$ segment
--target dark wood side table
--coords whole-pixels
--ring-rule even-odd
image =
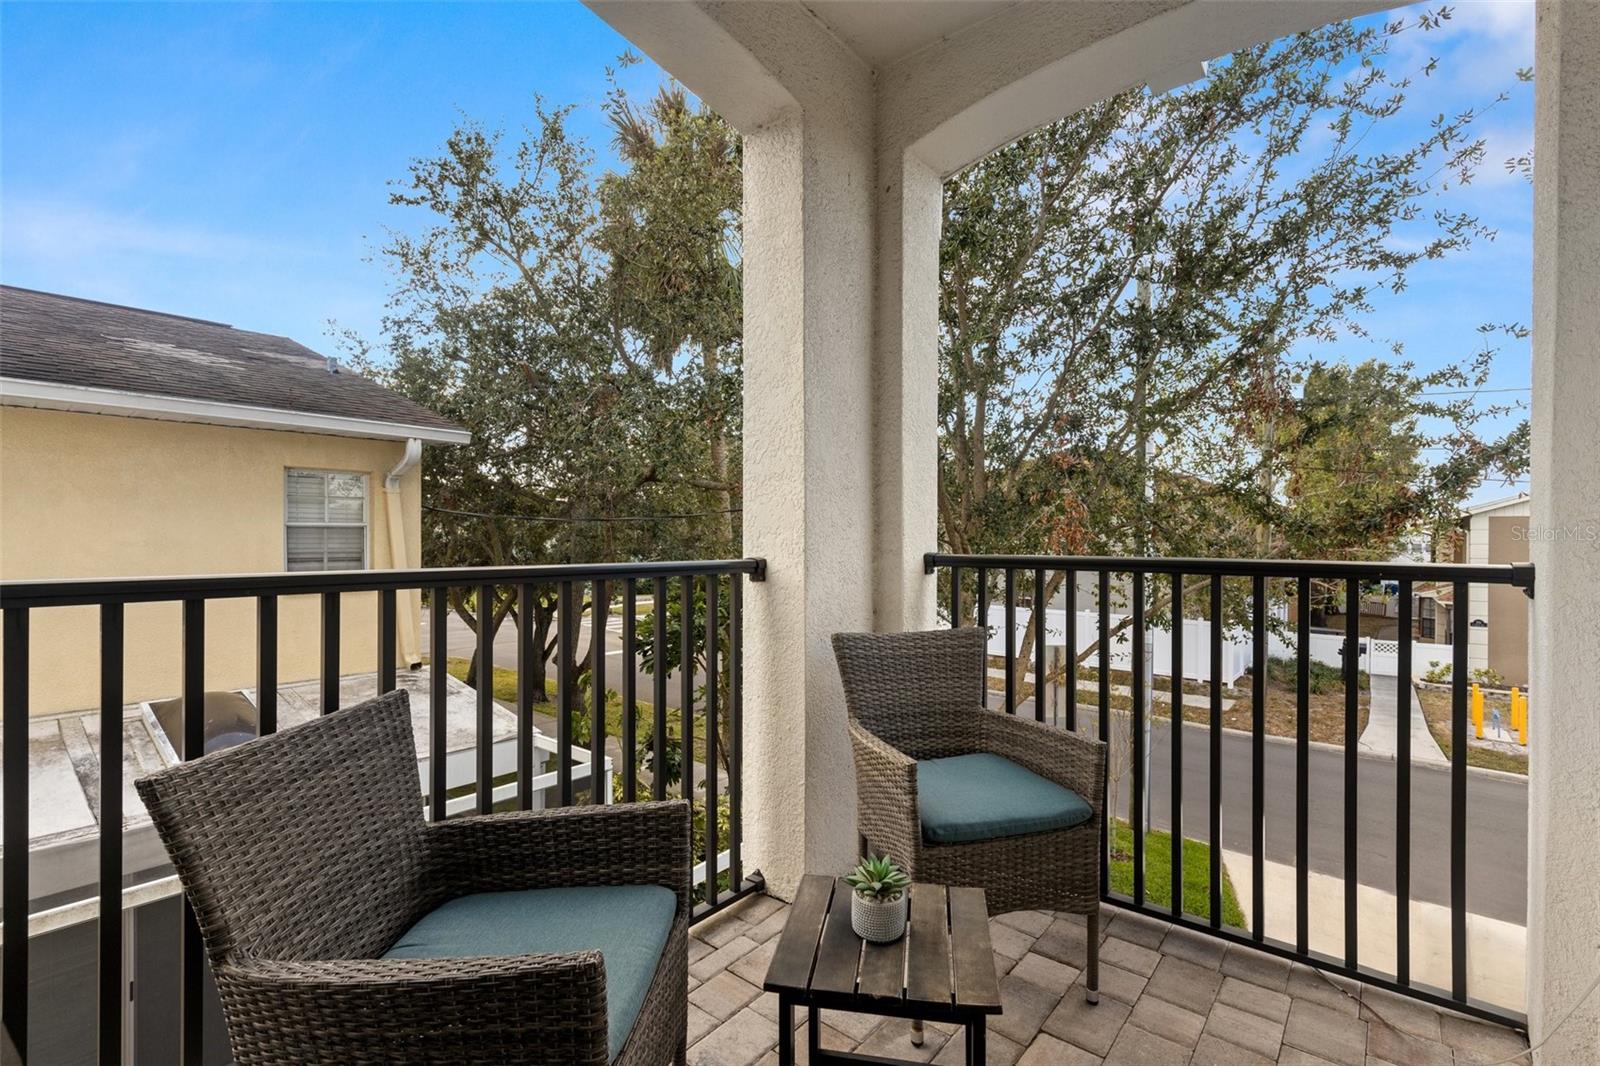
[[[910,888],[910,919],[907,934],[892,944],[872,944],[855,935],[850,923],[850,888],[841,881],[813,875],[803,878],[762,987],[779,995],[779,1063],[788,1066],[795,1063],[793,1011],[797,1005],[809,1008],[807,1031],[809,1061],[814,1064],[871,1063],[892,1065],[906,1060],[824,1050],[819,1047],[819,1009],[828,1009],[949,1023],[964,1026],[966,1062],[971,1066],[985,1063],[987,1016],[1002,1013],[985,900],[981,889],[917,883]]]

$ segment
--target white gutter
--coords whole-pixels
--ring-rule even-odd
[[[377,439],[387,439],[461,445],[471,441],[470,433],[462,429],[419,426],[355,417],[340,416],[132,392],[123,390],[59,384],[0,376],[0,403],[14,406],[274,430],[282,430]]]
[[[402,478],[419,464],[422,456],[423,441],[417,437],[407,439],[402,459],[384,476],[384,489],[392,568],[405,569],[421,565],[421,559],[409,560],[405,541],[404,518],[402,511],[401,490]],[[398,598],[397,608],[401,616],[397,621],[400,661],[413,668],[420,665],[420,652],[410,644],[417,629],[417,620],[412,617],[412,598],[409,594]]]

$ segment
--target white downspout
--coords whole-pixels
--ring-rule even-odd
[[[422,441],[417,438],[408,438],[400,461],[384,477],[385,506],[390,543],[391,569],[406,569],[420,564],[420,559],[414,564],[408,559],[400,493],[402,478],[419,464],[422,456]],[[417,622],[413,615],[411,595],[400,596],[397,605],[401,616],[397,621],[400,661],[413,668],[421,664],[420,653],[412,644]]]

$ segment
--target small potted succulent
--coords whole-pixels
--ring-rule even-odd
[[[871,942],[885,943],[897,940],[905,933],[908,913],[910,877],[886,855],[875,857],[869,855],[853,870],[845,876],[846,883],[852,888],[851,913],[852,927],[856,934]]]

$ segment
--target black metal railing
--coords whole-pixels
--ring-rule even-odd
[[[1474,584],[1516,586],[1533,596],[1534,572],[1530,564],[1479,565],[1121,557],[1012,556],[929,553],[925,572],[940,575],[940,612],[949,624],[1004,627],[1004,638],[991,638],[991,658],[1003,658],[1002,677],[986,685],[986,698],[1007,714],[1031,711],[1037,720],[1123,744],[1114,752],[1107,820],[1125,822],[1130,837],[1131,891],[1112,891],[1108,860],[1102,863],[1102,897],[1111,903],[1479,1017],[1525,1027],[1523,1013],[1476,997],[1468,983],[1468,679],[1469,587]],[[1431,985],[1414,977],[1412,961],[1414,774],[1409,724],[1412,719],[1413,597],[1420,587],[1445,593],[1454,612],[1447,782],[1427,770],[1427,810],[1448,854],[1447,883],[1428,886],[1449,912],[1449,988]],[[1392,763],[1359,757],[1362,598],[1379,583],[1391,583],[1398,600],[1396,747]],[[1311,739],[1313,596],[1343,608],[1341,741],[1331,753]],[[1266,893],[1267,816],[1293,802],[1294,940],[1266,936],[1268,908],[1283,905]],[[1231,784],[1224,747],[1224,650],[1240,655],[1248,645],[1251,707],[1246,739],[1235,734],[1231,748],[1248,753],[1248,788]],[[1396,931],[1393,972],[1377,969],[1360,958],[1359,878],[1389,886],[1392,873]],[[1269,633],[1294,659],[1294,724],[1292,761],[1267,751]],[[1168,765],[1148,758],[1146,641],[1157,630],[1170,631]],[[1310,884],[1315,851],[1343,879],[1343,956],[1313,951]],[[1186,618],[1209,631],[1204,693],[1191,693],[1190,707],[1205,706],[1209,723],[1195,739],[1204,761],[1186,777],[1184,631]],[[1165,775],[1171,874],[1166,907],[1152,905],[1146,874],[1152,788],[1146,769]],[[1223,923],[1224,848],[1248,851],[1251,881],[1248,929]],[[1203,915],[1184,907],[1183,841],[1195,822],[1206,827],[1208,904]],[[1312,834],[1312,754],[1343,759],[1338,771],[1318,778],[1319,799],[1342,810],[1342,856]],[[1371,820],[1392,789],[1393,839],[1363,839],[1363,812]],[[1113,709],[1113,648],[1128,652],[1127,707]],[[1096,692],[1093,721],[1079,721],[1079,678],[1092,662]],[[1292,767],[1293,796],[1268,788],[1268,764]],[[1093,648],[1078,639],[1079,589],[1094,617]],[[1034,622],[1061,601],[1059,631],[1042,640]],[[1248,817],[1248,832],[1224,836],[1224,811]],[[1053,675],[1046,644],[1067,649]],[[1019,683],[1031,668],[1033,681],[1028,697],[1019,699]],[[1028,600],[1028,619],[1018,628],[1019,592]],[[1001,617],[990,618],[994,595],[1004,596]],[[1019,654],[1018,635],[1032,640],[1031,654]],[[1108,832],[1103,825],[1102,857],[1110,859]],[[1112,605],[1119,600],[1121,620],[1114,627]],[[1387,870],[1374,854],[1393,857]]]
[[[543,655],[528,624],[516,626],[515,782],[496,781],[493,627],[482,623],[501,593],[515,595],[523,621],[533,616],[535,597],[555,591],[554,803],[604,802],[615,793],[606,774],[610,605],[620,602],[620,800],[643,799],[639,714],[651,765],[647,797],[689,799],[703,828],[696,869],[697,920],[762,887],[760,872],[745,869],[741,853],[741,634],[744,581],[765,579],[763,560],[734,560],[157,578],[0,582],[3,617],[3,871],[0,1012],[7,1060],[25,1062],[28,1056],[30,875],[29,804],[30,645],[33,619],[58,608],[98,606],[100,689],[99,826],[122,827],[125,606],[146,603],[181,603],[182,628],[177,648],[183,715],[177,755],[191,759],[205,748],[206,607],[215,600],[255,600],[257,724],[262,735],[279,727],[279,604],[284,597],[320,597],[320,712],[340,707],[342,597],[376,592],[376,689],[386,693],[397,686],[398,596],[419,589],[429,597],[429,772],[422,798],[429,818],[445,818],[452,803],[446,748],[449,589],[471,589],[478,614],[474,810],[535,806],[534,708],[548,699],[534,677]],[[99,833],[98,914],[118,917],[98,924],[98,1061],[120,1062],[125,1009],[123,834]],[[181,1058],[186,1063],[201,1062],[206,965],[195,920],[185,904],[179,965]],[[647,709],[638,703],[640,595],[650,596],[652,696]],[[591,632],[588,707],[581,707],[575,634],[586,612]],[[672,787],[667,675],[678,673],[679,781]],[[587,712],[587,792],[575,790],[576,732]],[[718,828],[722,782],[726,781],[726,840]],[[676,655],[668,653],[668,630],[678,627]],[[530,861],[559,862],[561,856],[530,856]]]

